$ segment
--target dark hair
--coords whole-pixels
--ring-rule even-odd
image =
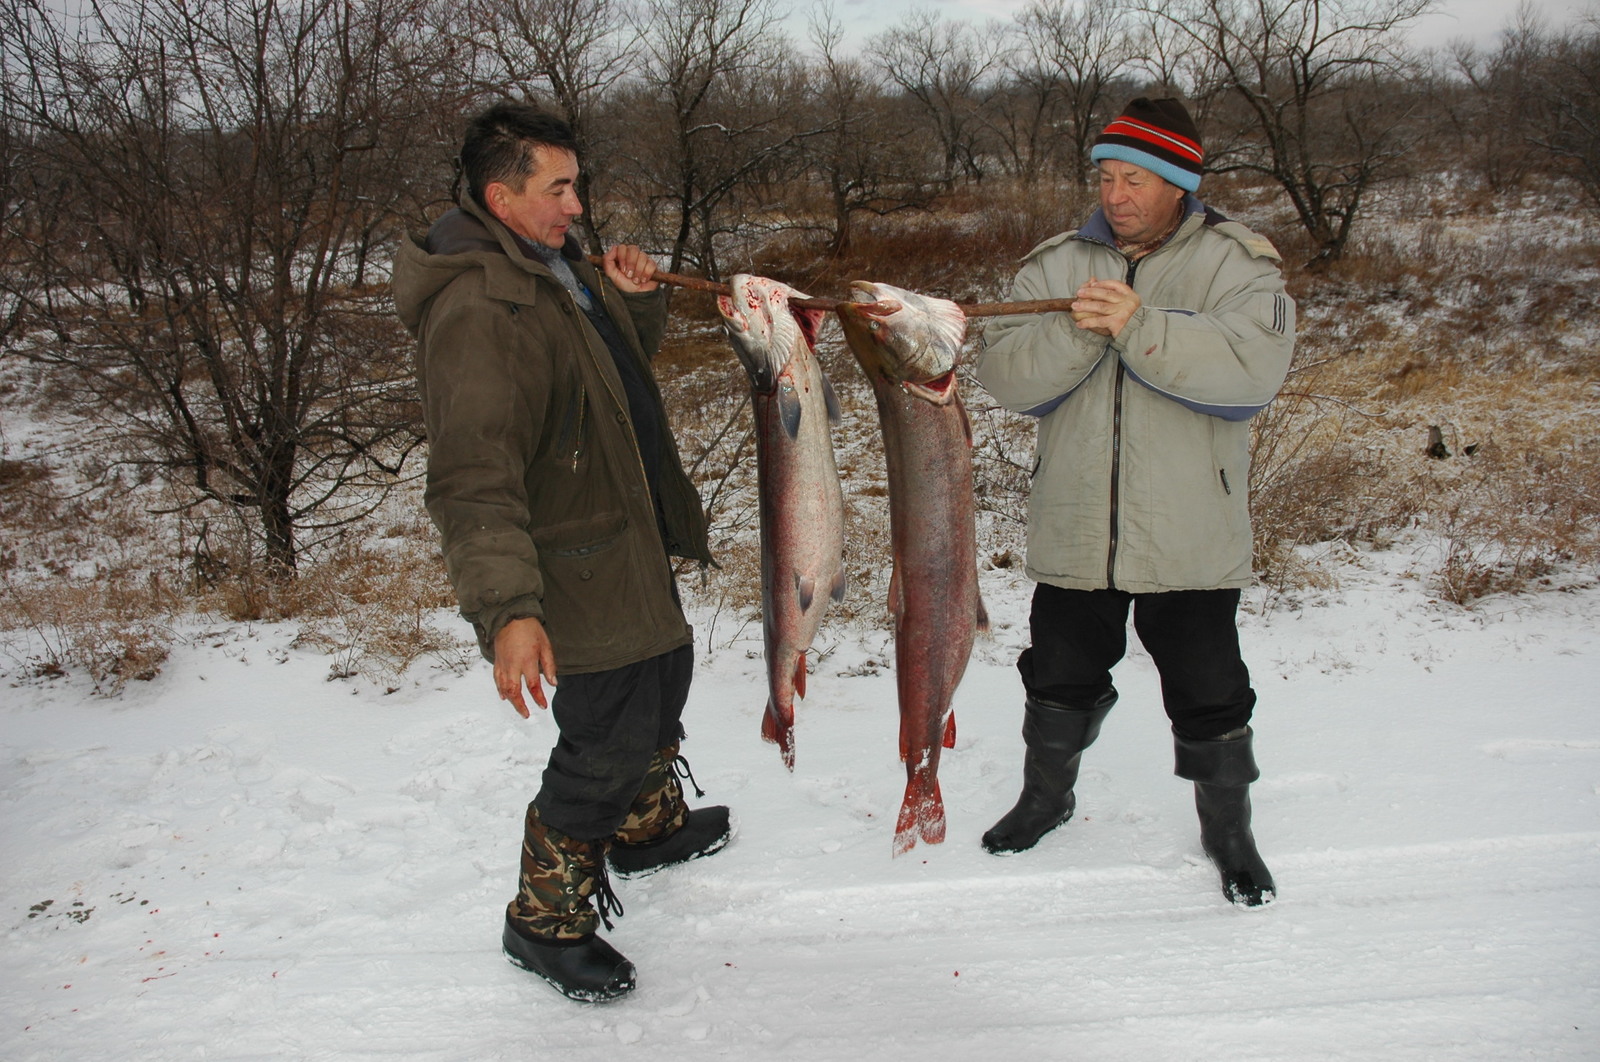
[[[571,128],[567,122],[532,105],[507,100],[490,106],[468,123],[458,161],[460,176],[465,176],[470,194],[479,206],[487,210],[484,193],[488,183],[501,182],[520,192],[535,169],[534,148],[540,145],[576,154],[578,146]]]

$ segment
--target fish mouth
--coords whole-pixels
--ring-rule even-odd
[[[882,297],[879,285],[875,282],[857,280],[850,282],[849,289],[850,301],[842,307],[862,315],[881,318],[891,316],[903,309],[903,304],[897,299]]]
[[[948,405],[958,394],[956,370],[952,369],[939,376],[925,381],[901,380],[901,387],[906,393],[936,406]]]

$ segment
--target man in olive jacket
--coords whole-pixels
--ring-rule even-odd
[[[546,681],[559,737],[526,817],[518,895],[509,903],[502,945],[511,961],[538,974],[571,998],[596,1002],[616,998],[634,987],[635,968],[597,934],[598,922],[621,912],[606,873],[643,874],[719,850],[731,837],[727,807],[688,809],[678,780],[680,721],[692,674],[692,637],[675,588],[670,556],[710,563],[705,515],[677,452],[649,363],[662,338],[667,309],[652,260],[635,246],[612,247],[600,276],[567,231],[582,209],[576,196],[577,146],[566,123],[524,104],[493,106],[470,122],[459,161],[471,195],[397,253],[393,284],[398,314],[418,341],[417,368],[429,445],[426,498],[462,613],[473,625],[501,696],[528,718],[524,690],[544,709]]]
[[[1025,689],[1023,792],[1015,807],[984,835],[983,845],[996,854],[1024,851],[1073,814],[1079,760],[1116,699],[1109,669],[1124,656],[1128,611],[1160,674],[1164,704],[1173,728],[1178,776],[1194,781],[1203,846],[1221,873],[1223,892],[1236,904],[1253,908],[1273,900],[1276,888],[1251,835],[1248,784],[1257,777],[1249,724],[1256,698],[1239,650],[1236,621],[1240,590],[1251,581],[1252,538],[1248,507],[1250,418],[1274,398],[1289,369],[1295,310],[1283,287],[1279,256],[1268,241],[1203,205],[1195,196],[1203,169],[1203,148],[1189,113],[1178,100],[1139,98],[1100,134],[1090,156],[1099,165],[1100,209],[1079,229],[1051,238],[1029,253],[1014,283],[1014,299],[1073,298],[1072,312],[997,318],[988,327],[975,374],[1002,406],[1040,418],[1029,509],[1027,571],[1037,581],[1030,619],[1032,644],[1017,661]]]

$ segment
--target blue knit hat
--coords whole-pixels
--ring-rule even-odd
[[[1175,98],[1151,99],[1140,97],[1130,102],[1121,115],[1106,126],[1096,139],[1091,151],[1091,160],[1097,163],[1109,159],[1127,162],[1147,169],[1173,184],[1191,193],[1198,189],[1203,171],[1204,156],[1198,130],[1185,106]]]

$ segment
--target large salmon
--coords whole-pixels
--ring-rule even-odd
[[[937,778],[941,748],[954,745],[953,695],[965,671],[976,631],[989,626],[977,584],[970,420],[959,397],[955,369],[967,322],[958,305],[885,285],[859,281],[852,284],[852,300],[837,309],[848,342],[875,393],[886,451],[893,559],[888,603],[895,622],[896,681],[900,710],[900,754],[906,765],[908,781],[893,844],[894,855],[903,854],[920,840],[936,844],[945,838],[945,814]]]
[[[740,273],[730,280],[731,295],[718,297],[718,305],[733,346],[750,376],[756,433],[761,546],[763,621],[770,698],[762,722],[762,737],[778,744],[786,766],[794,767],[794,698],[806,696],[806,656],[830,601],[842,601],[845,585],[843,558],[843,498],[828,425],[840,419],[837,399],[813,352],[814,341],[825,311],[792,309],[789,299],[806,297],[779,282]]]

